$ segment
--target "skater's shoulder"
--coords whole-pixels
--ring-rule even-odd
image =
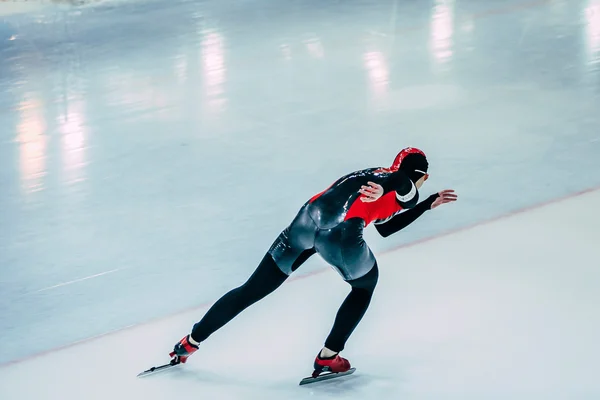
[[[361,177],[365,176],[368,177],[375,176],[384,178],[390,175],[393,172],[388,169],[381,167],[370,167],[368,168],[360,169],[346,174],[346,177]]]

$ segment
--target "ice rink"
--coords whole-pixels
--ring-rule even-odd
[[[221,0],[114,0],[79,6],[54,2],[0,2],[0,399],[155,399],[176,395],[223,399],[499,399],[600,399],[600,334],[600,212],[600,0],[429,0],[425,1]],[[374,302],[343,353],[359,370],[345,379],[311,387],[296,386],[308,373],[347,288],[327,265],[314,256],[280,289],[210,338],[184,368],[140,380],[134,375],[159,361],[221,294],[246,280],[274,239],[306,200],[346,172],[372,166],[389,166],[400,147],[419,146],[428,154],[431,175],[421,195],[448,188],[457,190],[460,201],[428,213],[404,231],[384,240],[370,226],[364,235],[380,261],[381,275]]]
[[[354,375],[308,386],[298,386],[299,379],[310,374],[313,358],[326,336],[337,307],[348,291],[335,272],[328,270],[288,282],[280,290],[248,310],[210,338],[186,364],[172,370],[138,379],[135,375],[153,365],[165,363],[170,346],[206,308],[199,308],[47,353],[0,368],[0,394],[3,399],[157,399],[178,396],[218,399],[523,399],[596,399],[600,394],[597,363],[600,358],[600,336],[598,242],[600,231],[600,213],[582,213],[600,204],[600,189],[414,245],[392,250],[380,256],[381,280],[370,310],[351,339],[345,353],[358,369]]]

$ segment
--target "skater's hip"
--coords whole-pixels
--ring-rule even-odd
[[[315,213],[317,216],[320,209],[309,204],[305,204],[299,211],[294,219],[290,224],[278,237],[269,249],[269,253],[283,272],[289,275],[298,267],[298,260],[304,258],[303,254],[310,250],[317,253],[328,263],[346,280],[351,280],[359,278],[369,272],[375,263],[375,257],[363,238],[364,221],[358,217],[340,221],[330,225],[322,225],[320,219],[315,220]]]
[[[314,234],[311,238],[314,248],[319,255],[329,264],[346,280],[353,280],[362,277],[370,271],[375,263],[375,257],[363,237],[365,222],[359,218],[352,218],[347,220],[335,221],[329,221],[330,225],[321,225],[319,220],[315,220],[314,215],[320,213],[320,208],[309,205],[304,206],[299,213],[301,215],[309,215],[315,227]]]

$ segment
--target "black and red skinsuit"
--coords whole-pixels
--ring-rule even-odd
[[[346,342],[362,318],[368,307],[378,279],[378,267],[374,255],[363,239],[363,229],[372,222],[383,237],[388,236],[406,227],[429,209],[437,197],[436,193],[418,205],[419,193],[414,183],[427,172],[427,161],[420,150],[408,148],[399,153],[391,168],[372,168],[353,172],[340,178],[324,191],[314,196],[303,205],[292,222],[276,239],[251,277],[241,286],[232,290],[219,299],[199,322],[194,325],[191,336],[195,341],[202,342],[246,308],[274,291],[311,256],[317,253],[336,270],[352,289],[338,311],[333,327],[324,346],[335,352],[343,351]],[[375,202],[362,202],[359,189],[370,181],[382,185],[385,193]],[[412,159],[410,168],[399,168]]]

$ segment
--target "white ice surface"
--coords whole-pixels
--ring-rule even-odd
[[[150,400],[170,398],[235,399],[456,399],[567,400],[600,398],[598,372],[600,325],[599,261],[600,213],[594,212],[600,202],[598,190],[378,256],[381,268],[380,281],[371,307],[343,352],[359,370],[353,376],[308,387],[297,386],[299,380],[311,372],[312,361],[348,288],[331,270],[286,283],[280,290],[246,311],[210,338],[184,367],[140,380],[136,375],[141,370],[164,361],[168,350],[206,310],[195,310],[125,330],[0,368],[0,396],[1,400],[139,399]]]
[[[20,4],[47,4],[35,11],[0,17],[0,364],[208,302],[247,277],[305,200],[347,172],[365,167],[389,165],[399,149],[409,145],[423,148],[429,156],[431,177],[421,192],[423,196],[445,188],[455,188],[462,198],[452,208],[426,216],[399,234],[382,240],[371,227],[364,234],[375,253],[600,184],[600,0],[379,0],[108,0],[81,7],[15,0]],[[310,259],[297,273],[306,274],[325,266]],[[22,337],[43,335],[43,339],[22,347]],[[14,8],[15,3],[0,2],[0,8]]]

